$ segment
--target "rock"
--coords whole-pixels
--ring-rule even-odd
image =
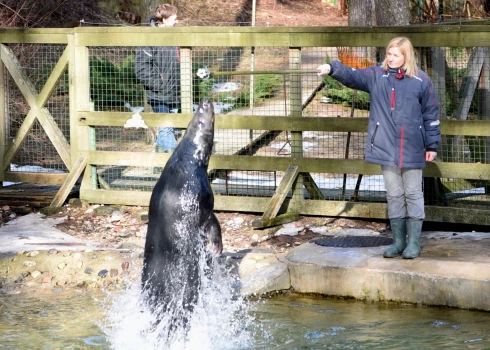
[[[47,252],[48,255],[53,255],[58,253],[58,250],[53,248],[51,250],[50,248]]]
[[[93,273],[93,269],[91,268],[86,268],[84,271],[85,274],[91,275]]]
[[[66,285],[67,281],[65,280],[60,280],[56,282],[57,287],[58,286],[62,286]]]
[[[118,270],[116,269],[111,269],[110,272],[110,277],[112,278],[117,276],[118,274]]]
[[[104,269],[100,271],[99,270],[98,276],[102,278],[105,278],[108,274],[108,270]]]
[[[117,210],[115,207],[111,206],[99,206],[95,208],[94,211],[97,215],[106,215],[111,214]]]
[[[43,284],[50,283],[52,281],[53,277],[54,276],[47,275],[43,277],[42,282]]]
[[[258,242],[260,238],[258,234],[253,234],[251,238],[253,242]]]
[[[102,285],[106,288],[111,285],[112,281],[111,283],[111,280],[107,279],[105,280],[104,280]]]
[[[112,213],[110,221],[113,222],[117,222],[121,221],[124,217],[124,214],[121,212],[117,210],[113,212]]]
[[[23,265],[26,266],[30,267],[35,266],[36,266],[36,262],[34,261],[24,261]]]
[[[288,236],[296,236],[305,228],[302,226],[297,227],[296,223],[289,223],[283,225],[283,228],[279,229],[275,234],[275,236],[287,235]]]
[[[123,262],[121,265],[123,271],[128,271],[129,267],[129,262]]]
[[[38,255],[39,255],[39,251],[32,251],[30,252],[29,252],[25,255],[29,257],[34,257]]]
[[[61,263],[57,265],[57,266],[59,270],[63,270],[67,265],[66,263]]]
[[[31,277],[34,279],[35,279],[42,274],[40,271],[36,270],[31,272],[30,273]]]

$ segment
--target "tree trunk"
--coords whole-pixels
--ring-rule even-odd
[[[157,6],[163,3],[170,3],[170,1],[154,0],[141,0],[140,2],[140,6],[139,10],[141,18],[141,21],[143,24],[147,22],[148,18],[154,15]]]
[[[374,11],[375,7],[375,0],[349,0],[348,15],[348,26],[376,26]]]

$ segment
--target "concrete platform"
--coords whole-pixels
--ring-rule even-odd
[[[424,232],[421,240],[422,252],[420,258],[409,260],[400,258],[386,259],[381,255],[387,246],[371,248],[334,248],[321,246],[313,243],[304,244],[283,255],[278,255],[272,263],[271,257],[264,253],[251,251],[244,255],[240,264],[240,273],[242,280],[247,282],[241,289],[247,293],[254,292],[252,286],[256,286],[255,293],[270,292],[279,289],[291,288],[298,293],[310,293],[377,302],[394,302],[441,306],[490,311],[490,233],[474,232]],[[261,280],[263,284],[258,289]]]

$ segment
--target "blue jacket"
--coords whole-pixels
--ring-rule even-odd
[[[330,76],[348,87],[364,91],[370,93],[370,112],[365,160],[372,163],[403,168],[422,168],[426,166],[425,157],[425,151],[437,151],[440,141],[440,131],[438,115],[439,105],[432,83],[428,75],[419,69],[418,75],[410,78],[404,75],[403,70],[386,70],[377,66],[357,70],[346,66],[335,60],[331,65]]]

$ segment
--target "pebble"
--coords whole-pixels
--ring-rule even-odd
[[[129,268],[129,262],[123,262],[121,265],[123,271],[127,271]]]
[[[26,266],[33,267],[31,266],[36,266],[36,262],[34,261],[24,261],[23,265]]]
[[[125,215],[121,212],[116,210],[112,213],[110,221],[113,222],[118,222],[122,220],[124,216]]]
[[[91,268],[86,268],[84,271],[85,274],[89,274],[89,275],[93,273],[93,269]]]
[[[50,283],[53,277],[54,276],[46,275],[48,276],[44,276],[42,280],[42,283]]]
[[[117,276],[118,274],[118,270],[116,269],[111,269],[110,272],[110,277],[112,278]]]
[[[107,279],[103,281],[103,286],[106,287],[107,287],[112,283],[111,280]]]
[[[66,280],[60,280],[56,282],[57,287],[58,286],[62,286],[66,285],[67,281],[66,283]]]
[[[104,269],[100,271],[99,270],[98,276],[102,278],[105,278],[108,274],[108,270]]]
[[[255,242],[259,241],[259,236],[258,234],[254,234],[255,235],[252,235],[251,239],[253,239],[251,240]]]
[[[57,266],[58,268],[58,269],[62,270],[68,265],[65,263],[61,263]]]
[[[49,255],[57,254],[58,252],[58,250],[56,249],[52,249],[54,248],[50,249],[47,251],[48,256]]]
[[[37,270],[30,272],[31,277],[34,279],[35,279],[42,274],[41,273],[41,272]]]
[[[34,257],[38,255],[39,255],[39,251],[32,251],[28,253],[25,255],[29,257]]]

